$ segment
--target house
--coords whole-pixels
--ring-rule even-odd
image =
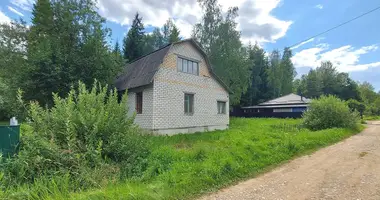
[[[243,117],[266,117],[289,118],[297,118],[302,117],[302,113],[307,110],[310,99],[294,94],[290,94],[271,100],[261,103],[255,106],[251,106],[243,107],[237,111],[235,108],[235,113],[232,114],[233,117],[239,115]]]
[[[136,111],[135,123],[144,128],[160,134],[190,133],[225,129],[229,128],[229,90],[225,84],[216,76],[205,53],[193,39],[189,39],[167,45],[136,60],[126,66],[125,73],[117,78],[115,85],[118,91],[123,93],[127,90],[128,97],[129,115]]]

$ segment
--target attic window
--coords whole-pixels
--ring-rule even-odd
[[[199,66],[198,62],[197,62],[190,60],[179,57],[177,57],[177,69],[180,73],[181,72],[187,73],[195,75],[199,75]]]

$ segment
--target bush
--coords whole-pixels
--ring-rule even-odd
[[[0,163],[0,174],[3,174],[1,182],[7,187],[36,182],[54,177],[69,177],[72,189],[81,189],[100,185],[106,179],[115,179],[121,176],[128,176],[141,175],[146,167],[146,158],[149,153],[148,138],[140,133],[140,129],[133,124],[134,116],[128,118],[127,95],[124,95],[119,105],[117,91],[107,92],[107,86],[103,87],[95,82],[91,90],[87,90],[83,83],[79,83],[78,90],[72,89],[66,98],[61,98],[54,94],[54,106],[50,108],[43,108],[36,102],[31,102],[28,111],[29,121],[28,125],[23,125],[20,149],[19,153],[12,158],[3,159]]]
[[[350,111],[356,111],[360,113],[360,117],[363,118],[363,114],[366,109],[365,105],[362,103],[358,101],[353,99],[349,99],[347,102],[348,107],[352,110]]]
[[[310,105],[308,110],[304,113],[303,118],[303,125],[307,128],[314,130],[319,130],[331,128],[357,128],[359,120],[359,115],[356,111],[352,112],[345,102],[334,96],[321,96],[320,98],[312,101]]]

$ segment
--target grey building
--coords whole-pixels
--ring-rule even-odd
[[[123,92],[127,91],[128,97],[128,104],[131,116],[136,111],[135,122],[143,128],[161,134],[189,133],[225,129],[229,128],[229,90],[226,86],[215,74],[205,53],[194,40],[190,39],[167,45],[136,60],[126,66],[124,74],[118,77],[115,83],[116,87],[119,92]]]
[[[311,100],[301,96],[292,93],[287,95],[271,100],[264,102],[254,106],[249,106],[240,108],[237,112],[236,115],[247,117],[271,117],[288,118],[286,117],[292,118],[296,118],[301,117],[303,112],[306,111],[308,107]]]

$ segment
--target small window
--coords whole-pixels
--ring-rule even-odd
[[[217,100],[217,104],[218,114],[226,114],[226,102],[218,101]]]
[[[198,62],[193,61],[178,57],[177,58],[177,70],[180,72],[188,73],[190,74],[199,75],[199,67]]]
[[[137,94],[136,92],[136,113],[138,114],[142,114],[143,98],[143,94],[142,92],[138,92]]]
[[[194,112],[194,94],[185,94],[184,97],[184,113],[187,114],[193,114]]]

